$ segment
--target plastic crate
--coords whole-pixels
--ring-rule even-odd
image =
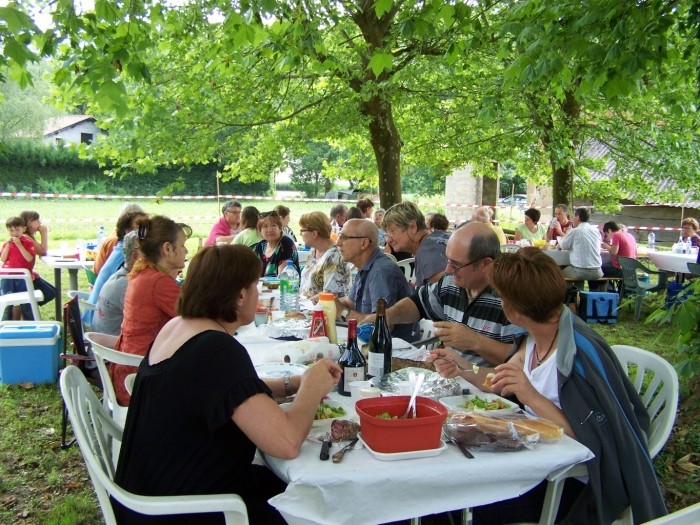
[[[48,321],[28,321],[24,322],[0,322],[0,384],[12,384],[25,382],[38,383],[56,382],[59,366],[59,356],[62,344],[60,323]]]

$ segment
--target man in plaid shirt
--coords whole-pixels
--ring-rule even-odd
[[[500,255],[500,244],[495,234],[483,223],[471,222],[461,227],[451,236],[446,248],[446,273],[438,282],[421,286],[411,297],[402,299],[386,311],[386,318],[389,325],[414,322],[422,318],[427,318],[435,321],[435,333],[445,345],[460,351],[466,359],[478,365],[496,365],[502,363],[511,348],[515,335],[522,329],[510,323],[503,312],[500,300],[488,285],[487,277],[493,263]],[[369,316],[363,322],[373,322],[373,316]]]

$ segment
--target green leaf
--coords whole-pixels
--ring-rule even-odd
[[[37,29],[30,17],[22,11],[10,6],[0,7],[0,20],[4,20],[11,33],[19,33],[24,30],[30,29],[33,30],[37,30]]]
[[[381,18],[382,15],[390,11],[392,4],[392,0],[377,0],[375,7],[375,13],[377,18]]]
[[[377,53],[370,59],[369,66],[377,78],[383,71],[391,69],[393,62],[393,56],[388,53]]]

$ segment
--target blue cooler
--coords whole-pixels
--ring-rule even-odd
[[[61,349],[61,324],[56,322],[28,321],[24,322],[0,322],[0,384],[11,384],[24,382],[39,383],[56,382],[59,365],[59,356]]]

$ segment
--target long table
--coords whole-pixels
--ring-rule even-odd
[[[696,263],[698,256],[697,254],[685,254],[675,253],[668,251],[657,251],[649,250],[647,256],[659,270],[680,273],[689,273],[687,263]]]
[[[554,444],[539,444],[532,450],[504,453],[474,452],[475,459],[468,460],[451,444],[439,456],[397,461],[379,461],[365,449],[354,450],[347,453],[340,464],[319,460],[320,445],[310,440],[304,443],[298,457],[290,461],[263,455],[264,461],[275,474],[289,484],[285,492],[269,500],[290,524],[366,525],[414,518],[435,513],[472,507],[515,497],[531,489],[552,473],[590,459],[594,456],[585,446],[565,436],[563,440]],[[278,352],[280,362],[285,351],[279,342],[249,339],[244,343],[255,364],[274,359],[274,352]],[[350,418],[356,415],[352,400],[332,392],[330,398],[344,405]],[[461,380],[473,392],[480,392],[478,387]]]
[[[264,455],[264,461],[275,474],[288,483],[285,492],[274,497],[269,501],[291,525],[325,524],[330,525],[368,525],[415,518],[431,514],[477,506],[515,497],[531,489],[552,473],[590,459],[594,456],[585,446],[566,436],[560,442],[553,444],[537,444],[533,450],[503,453],[473,451],[474,459],[466,459],[457,448],[450,445],[439,456],[397,461],[381,461],[373,457],[367,449],[348,451],[340,464],[319,460],[320,445],[309,441],[304,444],[298,457],[290,461]],[[354,408],[349,399],[333,394],[329,397],[344,404],[350,413],[354,414]],[[471,384],[473,391],[479,390]]]
[[[559,250],[548,249],[542,251],[549,256],[560,266],[570,266],[570,251],[566,250]],[[607,251],[603,250],[601,253],[602,264],[608,263],[612,261],[612,255]]]
[[[83,261],[76,259],[70,259],[64,258],[59,255],[47,255],[41,257],[42,262],[54,270],[54,285],[56,289],[55,310],[55,317],[56,321],[62,322],[62,293],[61,274],[64,269],[68,270],[69,274],[70,290],[78,290],[78,272],[83,269],[93,267],[95,261]]]

